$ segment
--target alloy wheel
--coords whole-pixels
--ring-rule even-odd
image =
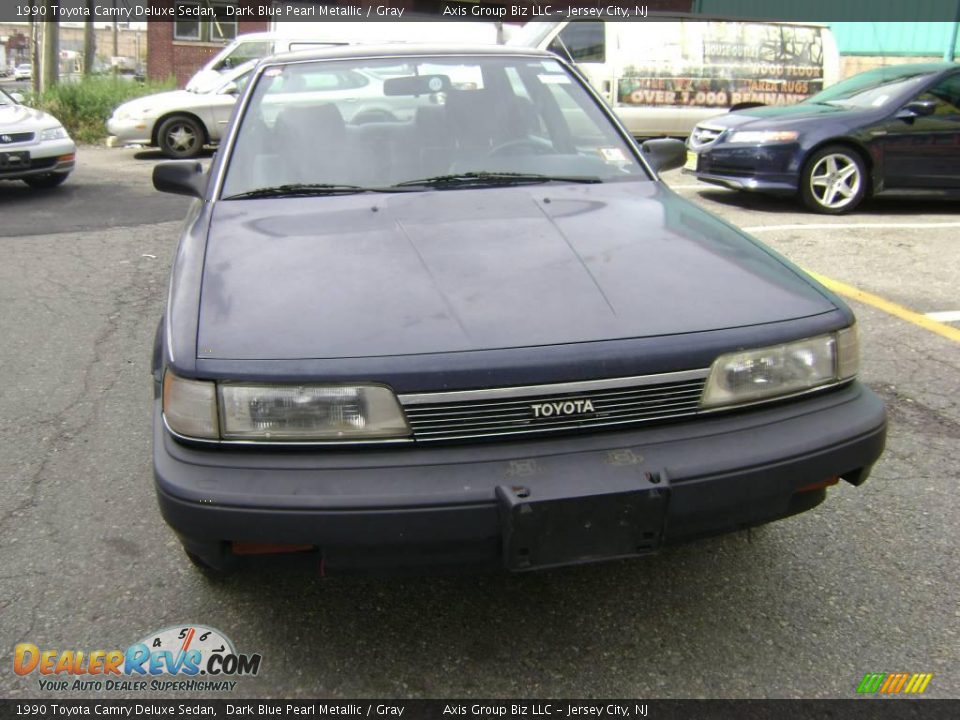
[[[839,210],[852,202],[858,195],[862,181],[861,172],[855,160],[844,153],[833,153],[824,156],[814,166],[810,175],[810,192],[818,204],[830,210]]]

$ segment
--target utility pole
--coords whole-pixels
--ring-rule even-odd
[[[59,77],[59,20],[47,20],[43,25],[43,43],[42,76],[41,90],[45,91],[57,84]],[[55,0],[47,0],[46,4],[48,8],[48,17],[54,17]]]
[[[118,29],[117,12],[117,0],[113,0],[112,3],[113,10],[112,37],[112,54],[111,65],[115,76],[117,75],[119,69],[116,63],[117,61],[113,59],[119,56]]]
[[[86,20],[84,27],[84,34],[83,73],[85,77],[91,76],[93,72],[96,59],[96,34],[93,20]],[[94,14],[94,6],[95,0],[86,0],[86,7],[91,18]]]
[[[41,87],[41,80],[40,76],[41,64],[41,58],[40,49],[41,45],[40,38],[40,26],[31,14],[30,24],[31,62],[32,66],[31,79],[32,89],[34,94],[39,94]]]

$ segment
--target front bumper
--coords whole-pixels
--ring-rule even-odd
[[[521,487],[532,500],[557,496],[585,498],[587,504],[598,496],[651,490],[650,477],[661,483],[650,495],[662,508],[652,541],[632,554],[642,554],[664,544],[733,530],[788,516],[817,505],[826,496],[823,488],[804,489],[838,475],[860,485],[882,452],[885,438],[885,412],[882,402],[868,389],[856,383],[824,395],[761,409],[642,429],[519,442],[375,450],[284,452],[194,448],[180,444],[164,429],[158,404],[155,410],[154,457],[156,488],[162,514],[190,551],[216,564],[216,549],[228,543],[305,544],[319,548],[327,567],[420,564],[504,563],[506,544],[504,491]]]
[[[71,139],[63,139],[35,142],[22,145],[5,145],[0,148],[0,152],[26,151],[30,153],[30,164],[19,167],[0,167],[0,180],[17,180],[27,177],[52,173],[70,173],[75,167],[76,145]]]
[[[788,195],[798,193],[801,155],[797,144],[771,145],[720,145],[707,146],[699,150],[689,149],[697,155],[696,169],[685,168],[683,173],[693,175],[702,181],[734,189]]]
[[[118,119],[113,115],[106,123],[108,134],[108,147],[114,147],[128,145],[149,145],[153,143],[152,134],[154,122],[153,118],[128,119]]]

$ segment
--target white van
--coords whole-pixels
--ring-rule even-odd
[[[272,31],[240,35],[203,66],[186,85],[186,90],[199,90],[220,79],[221,74],[252,59],[281,53],[340,45],[367,43],[410,42],[436,42],[466,44],[496,44],[504,39],[505,28],[500,23],[488,22],[432,21],[377,22],[320,22],[282,21],[274,22]]]
[[[840,79],[839,53],[830,29],[818,24],[748,22],[689,19],[652,20],[627,22],[578,21],[527,23],[507,44],[550,50],[575,63],[590,83],[605,97],[632,134],[638,137],[666,136],[687,137],[698,122],[731,109],[763,105],[784,105],[801,101]]]

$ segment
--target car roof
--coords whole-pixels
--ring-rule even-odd
[[[547,51],[521,47],[497,45],[423,44],[399,43],[359,44],[316,49],[308,49],[278,54],[265,58],[262,64],[357,58],[429,57],[482,56],[494,57],[513,56],[558,59],[556,55]]]

